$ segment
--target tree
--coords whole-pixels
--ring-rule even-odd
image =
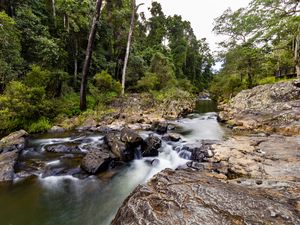
[[[15,21],[4,12],[0,12],[0,69],[0,93],[2,93],[6,84],[13,79],[17,77],[18,73],[20,73],[20,70],[23,60],[21,56],[21,51],[20,34],[18,29],[17,29]]]
[[[130,27],[128,35],[128,37],[126,51],[123,68],[122,77],[122,90],[121,94],[124,95],[125,89],[125,85],[126,73],[128,61],[130,50],[132,36],[134,28],[135,22],[135,18],[136,12],[140,6],[144,4],[138,4],[140,5],[136,6],[135,0],[132,0],[132,11]]]
[[[95,38],[97,26],[97,22],[98,22],[100,16],[100,12],[102,4],[102,0],[97,0],[96,5],[96,7],[92,22],[92,24],[88,40],[88,43],[86,51],[86,55],[82,72],[82,77],[80,93],[80,109],[82,110],[86,110],[87,107],[86,102],[86,95],[87,83],[87,79],[89,68],[90,66],[92,53],[93,49],[93,45]]]

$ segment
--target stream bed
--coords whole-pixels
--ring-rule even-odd
[[[61,175],[53,175],[53,170],[61,171],[62,167],[72,171],[79,167],[81,155],[69,157],[64,154],[57,158],[57,154],[44,154],[44,146],[55,143],[79,146],[82,151],[86,144],[97,144],[103,141],[103,133],[94,133],[86,134],[83,140],[80,134],[39,135],[31,138],[22,154],[17,168],[21,173],[33,165],[37,167],[39,163],[52,169],[52,176],[36,171],[36,176],[30,176],[23,179],[19,178],[14,180],[13,184],[0,184],[0,225],[109,225],[123,201],[137,185],[145,182],[158,172],[166,168],[175,169],[180,166],[185,165],[188,161],[188,156],[179,151],[175,151],[185,144],[194,144],[203,140],[218,140],[223,138],[225,131],[217,122],[215,108],[212,102],[206,100],[199,103],[194,113],[170,123],[176,128],[172,131],[181,135],[181,141],[175,144],[163,141],[159,157],[147,157],[147,159],[158,159],[159,163],[152,165],[144,159],[137,159],[127,164],[121,165],[116,169],[94,176],[77,175],[73,177],[71,171]],[[147,131],[138,132],[143,138],[153,132]]]

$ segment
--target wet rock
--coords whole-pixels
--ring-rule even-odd
[[[136,147],[140,145],[143,141],[143,140],[135,131],[128,128],[123,128],[121,131],[120,140],[128,145],[133,146],[131,147]]]
[[[158,133],[159,134],[165,134],[167,132],[168,128],[168,123],[166,122],[155,121],[155,123],[154,121],[151,127],[151,131],[152,130]]]
[[[48,130],[48,133],[61,133],[65,132],[65,129],[59,126],[53,126],[52,128]]]
[[[77,146],[73,146],[58,144],[60,145],[49,145],[45,147],[45,149],[47,152],[60,153],[81,153],[81,151],[79,147]]]
[[[145,160],[146,163],[154,167],[156,166],[160,163],[159,159],[154,159],[152,160]]]
[[[162,142],[158,137],[152,135],[148,137],[147,137],[142,145],[142,149],[141,147],[142,152],[142,156],[145,157],[149,157],[158,156],[158,150],[161,146]]]
[[[111,225],[136,225],[153,224],[158,225],[175,224],[179,221],[184,221],[184,224],[198,224],[215,225],[234,224],[238,225],[243,224],[274,224],[278,225],[293,224],[300,224],[300,220],[298,212],[295,206],[291,205],[288,197],[274,195],[274,193],[257,189],[257,190],[237,185],[225,183],[215,178],[200,172],[185,170],[180,170],[174,171],[167,169],[158,174],[145,185],[139,185],[123,203]]]
[[[9,181],[13,180],[14,176],[14,167],[17,161],[18,157],[18,150],[13,150],[15,151],[11,151],[4,153],[0,154],[0,182],[5,181]]]
[[[110,151],[114,154],[116,158],[126,162],[130,161],[134,159],[134,155],[135,151],[134,148],[132,148],[126,145],[124,142],[120,141],[119,136],[118,136],[114,133],[110,133],[106,135],[105,135],[104,139],[105,143],[109,146]]]
[[[23,130],[19,130],[19,131],[14,132],[5,137],[0,140],[0,153],[3,152],[3,153],[11,151],[20,151],[24,149],[25,145],[25,138],[23,138],[29,134],[27,132]]]
[[[88,152],[84,158],[82,159],[81,168],[87,172],[91,174],[96,174],[96,173],[104,171],[108,169],[109,167],[110,162],[114,159],[113,158],[109,152],[105,147],[102,147],[102,148]]]
[[[181,138],[181,136],[179,134],[175,133],[169,133],[165,135],[162,137],[163,140],[168,141],[178,142]]]

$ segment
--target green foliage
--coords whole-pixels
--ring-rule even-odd
[[[27,127],[24,128],[30,133],[34,133],[43,132],[49,130],[51,128],[51,124],[49,120],[50,119],[44,118],[46,117],[41,117],[40,119],[35,122],[32,123]]]
[[[176,100],[183,99],[190,99],[195,97],[189,92],[181,89],[180,89],[176,87],[169,87],[159,91],[153,91],[152,93],[157,101],[160,102]]]
[[[143,77],[138,81],[137,85],[137,89],[139,90],[146,91],[157,90],[159,85],[159,81],[158,76],[154,73],[152,73],[146,72],[144,77]]]
[[[246,84],[238,77],[234,75],[229,76],[231,77],[227,77],[220,75],[216,76],[215,76],[210,86],[209,91],[211,94],[213,99],[219,101],[225,101],[235,96],[237,93],[246,88]]]
[[[17,76],[20,71],[23,60],[21,56],[21,48],[20,37],[18,29],[17,29],[15,21],[11,18],[4,12],[0,12],[0,69],[0,92],[2,91],[6,84]]]
[[[173,65],[167,57],[161,53],[158,52],[153,56],[150,67],[150,72],[156,74],[159,81],[159,83],[158,88],[161,89],[168,86],[172,86],[174,84],[175,80],[175,76],[173,68]]]
[[[94,81],[95,87],[96,87],[102,92],[114,92],[118,94],[121,92],[121,83],[113,79],[111,75],[106,71],[105,70],[100,73],[97,73],[94,77]]]

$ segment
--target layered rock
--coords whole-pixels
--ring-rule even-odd
[[[236,95],[233,99],[230,100],[229,104],[224,106],[222,111],[219,115],[221,121],[225,121],[236,129],[241,130],[252,130],[272,132],[279,132],[285,134],[300,134],[300,88],[292,80],[287,82],[282,82],[273,84],[261,85],[248,90],[245,90]]]
[[[234,224],[238,225],[243,224],[299,224],[300,222],[298,203],[288,197],[277,195],[270,191],[262,189],[254,189],[245,187],[238,185],[225,183],[204,173],[185,170],[174,171],[167,169],[157,175],[146,184],[138,186],[124,202],[111,224],[114,225],[140,225],[151,224],[155,225],[176,224],[198,224],[215,225]],[[300,192],[299,185],[296,189]]]
[[[20,152],[24,149],[25,143],[25,138],[23,138],[27,135],[27,131],[22,130],[11,133],[10,135],[9,135],[5,137],[0,140],[0,182],[13,180],[15,172],[14,169],[16,163]]]

